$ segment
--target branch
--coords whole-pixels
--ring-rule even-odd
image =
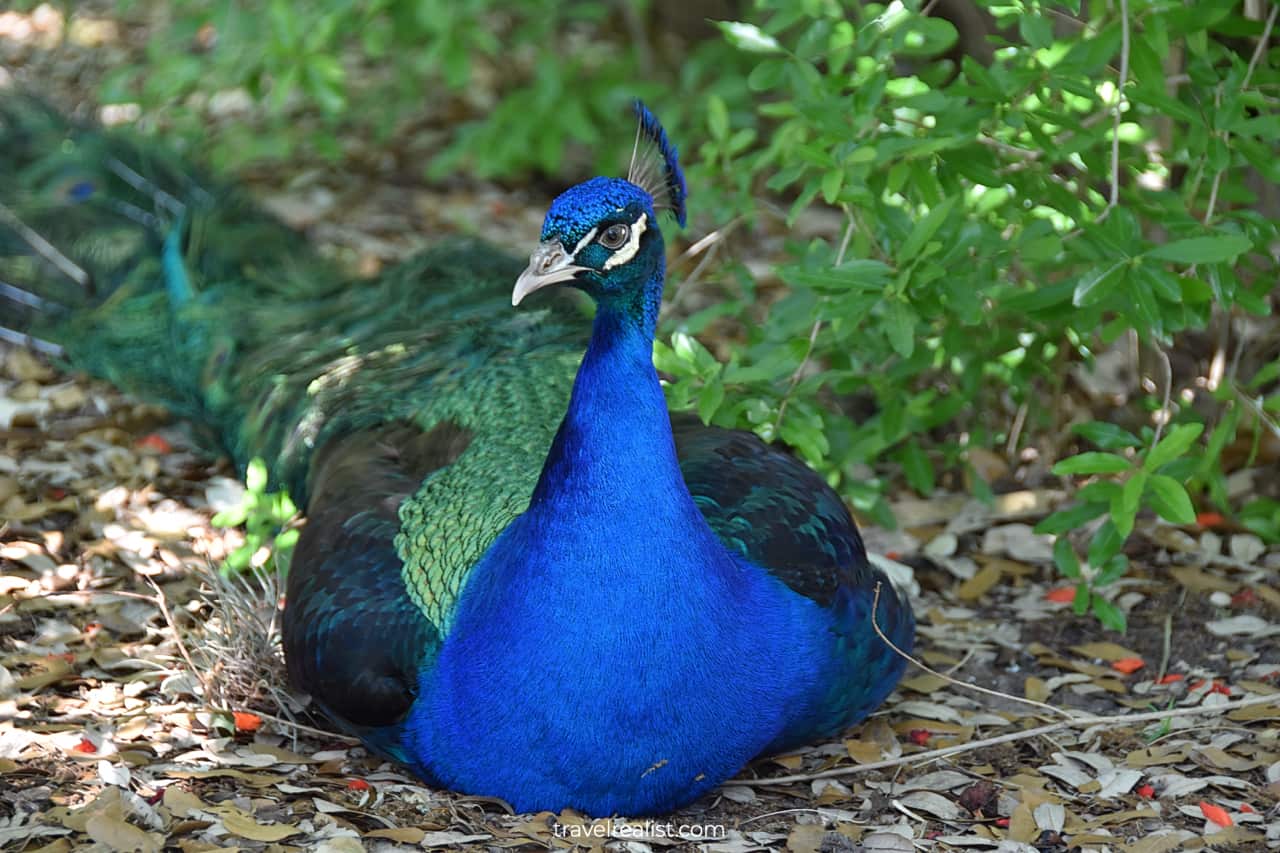
[[[823,320],[820,314],[815,321],[810,331],[806,350],[801,362],[792,374],[787,388],[783,395],[774,424],[774,438],[778,435],[786,410],[787,405],[794,390],[800,381],[812,355],[818,335],[823,324]],[[837,268],[841,264],[852,236],[855,225],[855,221],[851,213],[846,209],[846,213],[849,218],[834,264]]]
[[[1120,142],[1119,135],[1124,103],[1124,91],[1129,75],[1130,43],[1130,29],[1128,0],[1119,0],[1121,13],[1121,32],[1122,36],[1120,64],[1114,108],[1110,190],[1107,206],[1096,221],[1101,223],[1118,204],[1120,185]]]
[[[1265,53],[1270,36],[1280,11],[1280,4],[1273,4],[1271,12],[1266,21],[1263,32],[1260,37],[1246,69],[1240,85],[1241,90],[1246,89],[1261,58]],[[1203,224],[1207,226],[1211,220],[1217,203],[1222,176],[1226,169],[1216,172],[1211,185],[1209,200],[1203,220]],[[1230,131],[1225,131],[1223,135],[1223,142],[1229,144]],[[1220,86],[1215,99],[1215,104],[1220,103],[1221,91]]]
[[[835,769],[816,773],[743,780],[734,780],[733,784],[753,786],[781,785],[848,776],[910,764],[928,762],[987,747],[1042,736],[1069,729],[1078,729],[1098,726],[1117,728],[1140,723],[1161,721],[1175,717],[1207,715],[1224,715],[1243,708],[1274,704],[1280,707],[1280,693],[1263,696],[1253,696],[1238,701],[1209,706],[1202,705],[1133,714],[1085,716],[972,742],[868,764]]]
[[[898,655],[928,673],[959,687],[981,693],[1037,707],[1041,709],[1070,719],[1075,716],[1072,712],[1044,703],[961,681],[933,669],[898,647],[881,629],[876,616],[881,593],[882,583],[878,580],[874,589],[871,622],[873,628],[878,637]]]

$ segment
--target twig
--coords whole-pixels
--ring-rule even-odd
[[[109,589],[81,589],[60,591],[55,590],[25,595],[14,595],[13,599],[0,610],[0,617],[27,601],[66,596],[99,595],[113,595],[141,600],[155,604],[155,597],[135,592]]]
[[[1210,191],[1205,213],[1202,219],[1203,224],[1207,227],[1212,219],[1217,204],[1222,178],[1227,169],[1221,169],[1215,172],[1211,182]],[[1214,106],[1216,111],[1221,107],[1222,97],[1222,87],[1220,83],[1214,90]],[[1222,133],[1223,145],[1229,145],[1230,131]],[[1194,201],[1194,195],[1190,198]]]
[[[1274,4],[1264,26],[1263,32],[1259,38],[1240,84],[1240,90],[1246,89],[1261,58],[1265,53],[1270,36],[1280,11],[1280,4]],[[1202,222],[1207,226],[1211,220],[1216,206],[1223,173],[1227,170],[1218,170],[1211,185],[1209,201]],[[1224,131],[1223,136],[1224,143],[1229,143],[1230,131]],[[1221,92],[1220,86],[1215,97],[1215,103],[1220,102]]]
[[[1016,696],[958,680],[935,670],[901,649],[885,635],[878,623],[877,615],[881,592],[882,583],[878,581],[874,588],[871,619],[871,623],[875,632],[896,654],[928,673],[959,687],[981,693],[1033,706],[1072,720],[1076,715],[1069,711],[1038,701]]]
[[[975,137],[977,142],[1023,160],[1032,161],[1039,160],[1044,154],[1045,150],[1034,150],[1022,148],[985,135],[979,135]]]
[[[168,606],[166,597],[156,581],[152,577],[144,575],[144,578],[155,591],[155,602],[164,620],[173,632],[175,642],[180,653],[194,677],[199,680],[206,702],[211,695],[211,687],[203,672],[196,667],[183,638],[182,633],[176,623]]]
[[[777,436],[784,418],[787,406],[791,396],[800,381],[812,355],[818,335],[824,322],[820,313],[810,331],[804,356],[790,378],[788,386],[782,397],[774,424],[774,436]],[[856,223],[851,213],[833,266],[838,267],[842,264],[844,256],[852,236]]]
[[[1172,383],[1173,379],[1170,359],[1161,347],[1155,347],[1156,353],[1161,357],[1164,370],[1164,385],[1160,415],[1156,420],[1156,426],[1152,442],[1152,448],[1158,445],[1165,425],[1170,416],[1169,408],[1170,404]]]
[[[335,732],[309,726],[296,721],[254,710],[250,712],[260,718],[266,720],[301,731],[326,738],[338,739],[351,744],[358,744],[362,743],[359,739]],[[231,709],[208,706],[211,712],[223,714],[230,714],[234,713]]]
[[[1118,204],[1120,187],[1120,127],[1122,118],[1124,99],[1124,88],[1127,84],[1129,73],[1130,45],[1130,29],[1128,0],[1119,0],[1121,13],[1121,55],[1114,110],[1111,159],[1111,178],[1109,198],[1107,205],[1096,221],[1101,223]]]
[[[1156,679],[1156,683],[1160,683],[1165,677],[1171,652],[1172,614],[1166,613],[1163,621],[1162,652],[1158,671]]]
[[[739,214],[724,225],[712,231],[692,244],[682,252],[673,265],[674,266],[707,250],[723,240],[744,221],[745,217]]]
[[[66,276],[82,288],[87,290],[91,289],[92,278],[85,270],[71,260],[46,239],[28,226],[4,204],[0,202],[0,221],[8,225],[38,254]]]
[[[1028,403],[1024,401],[1019,407],[1016,413],[1005,448],[1006,456],[1012,461],[1015,459],[1021,432],[1024,426],[1029,409]]]
[[[703,254],[689,274],[681,279],[670,292],[670,298],[665,300],[660,310],[661,316],[666,317],[671,316],[686,294],[693,292],[704,270],[715,260],[720,249],[729,235],[745,220],[745,216],[739,215],[724,225],[701,238],[684,250],[672,264],[673,271],[681,264],[701,254]]]
[[[755,779],[735,779],[734,784],[753,786],[766,786],[809,782],[821,779],[844,777],[872,771],[894,768],[902,765],[928,762],[996,745],[1038,737],[1069,729],[1088,728],[1094,726],[1120,727],[1178,717],[1212,714],[1224,715],[1239,709],[1270,704],[1280,705],[1280,693],[1263,696],[1255,696],[1211,706],[1193,706],[1133,714],[1076,717],[1022,731],[868,764],[834,769],[817,773]]]
[[[1251,409],[1261,424],[1267,427],[1276,437],[1280,439],[1280,424],[1271,418],[1264,407],[1256,400],[1244,392],[1234,381],[1231,386],[1237,397]]]
[[[1265,52],[1267,43],[1280,11],[1280,5],[1273,4],[1271,12],[1266,21],[1264,28],[1246,69],[1246,73],[1242,80],[1241,89],[1246,88],[1261,58]]]

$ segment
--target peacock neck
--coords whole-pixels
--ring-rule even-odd
[[[687,509],[695,512],[680,473],[664,396],[652,362],[653,318],[642,306],[627,307],[602,304],[595,318],[592,337],[574,383],[570,403],[550,451],[531,502],[533,508],[553,503],[558,510],[573,509],[576,517],[595,516],[611,506],[621,513],[643,501],[661,499],[669,506],[673,493],[683,493]]]

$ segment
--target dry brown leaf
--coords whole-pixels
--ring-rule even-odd
[[[157,834],[147,832],[112,814],[99,813],[87,818],[85,832],[94,840],[112,850],[121,851],[137,851],[137,853],[159,853],[163,846],[163,837]]]
[[[401,827],[372,830],[364,834],[363,838],[383,839],[407,844],[420,845],[427,832],[417,827]]]
[[[1001,575],[1000,569],[992,565],[988,565],[971,578],[963,582],[957,590],[957,596],[964,601],[976,601],[985,594],[999,582]]]
[[[787,838],[786,849],[792,853],[818,853],[822,845],[825,833],[822,824],[799,824],[793,827]]]
[[[1170,575],[1182,585],[1193,592],[1205,594],[1218,591],[1234,594],[1241,585],[1217,575],[1210,574],[1195,566],[1181,566],[1169,568]]]
[[[208,809],[209,812],[218,816],[227,830],[235,835],[255,841],[266,842],[277,842],[301,833],[296,826],[276,823],[266,824],[260,823],[251,815],[229,804],[219,804]]]

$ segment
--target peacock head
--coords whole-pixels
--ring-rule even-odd
[[[627,179],[596,177],[568,189],[554,200],[545,218],[539,245],[512,290],[512,304],[517,305],[532,292],[554,284],[566,283],[584,290],[600,305],[642,306],[646,314],[655,313],[661,293],[665,260],[663,242],[656,211],[668,208],[684,226],[686,189],[677,154],[657,120],[639,100],[634,105],[639,121],[636,144]]]

